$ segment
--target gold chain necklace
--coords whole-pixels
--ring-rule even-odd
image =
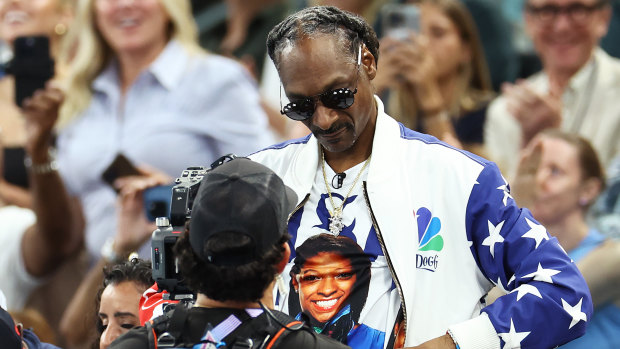
[[[322,167],[322,171],[325,183],[326,188],[332,207],[334,210],[333,212],[328,210],[330,215],[329,222],[329,230],[334,236],[338,236],[344,227],[343,219],[342,214],[343,208],[346,201],[351,194],[361,176],[369,162],[371,158],[371,154],[365,161],[362,167],[358,173],[349,191],[342,201],[341,205],[338,207],[335,206],[329,185],[327,180],[325,168],[325,159],[324,152],[321,147]]]

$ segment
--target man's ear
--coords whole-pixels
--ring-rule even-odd
[[[361,63],[363,67],[363,68],[367,75],[369,80],[373,80],[375,78],[377,69],[377,64],[375,58],[365,45],[363,46]]]
[[[284,270],[289,260],[291,253],[290,247],[288,242],[284,242],[283,246],[285,250],[281,261],[278,263],[277,268],[278,273],[282,273]]]

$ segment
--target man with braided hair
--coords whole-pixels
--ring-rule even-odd
[[[303,310],[301,316],[318,332],[338,335],[339,339],[355,348],[393,348],[403,341],[407,348],[552,348],[582,335],[592,312],[591,297],[582,276],[558,243],[533,218],[528,210],[517,207],[496,165],[486,160],[451,147],[432,137],[409,130],[385,114],[381,100],[375,96],[372,82],[376,74],[379,44],[375,33],[362,18],[333,7],[311,7],[289,16],[269,33],[267,42],[268,52],[278,71],[284,92],[290,102],[283,102],[282,113],[305,124],[313,134],[276,145],[253,154],[251,158],[271,168],[297,193],[298,201],[287,222],[292,254],[283,274],[291,289],[287,292],[275,290],[276,305],[285,311]],[[350,239],[360,247],[355,256],[305,250],[303,268],[290,269],[296,264],[296,249],[318,234],[329,234]],[[485,294],[496,285],[508,293],[486,308],[484,302]],[[355,309],[359,294],[366,294],[359,315],[352,316],[347,309]],[[360,253],[371,262],[370,273],[357,272],[368,263],[357,263]],[[290,299],[299,298],[301,306],[293,308]],[[348,334],[342,337],[342,324],[349,324]]]

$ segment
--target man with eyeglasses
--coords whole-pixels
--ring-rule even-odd
[[[506,83],[502,88],[502,95],[489,106],[485,128],[485,145],[490,158],[498,163],[504,172],[512,176],[516,170],[519,151],[540,131],[546,128],[556,128],[581,135],[592,143],[605,167],[620,151],[620,109],[616,103],[620,94],[620,60],[611,57],[598,46],[600,39],[605,36],[611,17],[610,0],[527,0],[524,6],[525,29],[531,38],[543,64],[543,71],[523,81],[518,81],[514,84]]]
[[[310,324],[316,331],[338,339],[354,348],[378,349],[400,347],[399,343],[415,348],[551,348],[569,341],[583,334],[592,309],[589,291],[580,273],[559,245],[528,212],[517,207],[501,174],[493,163],[449,146],[433,137],[409,130],[386,115],[381,100],[375,96],[372,81],[376,74],[379,44],[375,33],[362,18],[332,7],[310,7],[290,16],[272,30],[267,39],[268,52],[280,75],[283,91],[290,101],[282,106],[282,113],[305,124],[313,133],[304,138],[285,142],[255,153],[251,157],[273,169],[297,194],[298,202],[288,221],[292,255],[283,276],[289,288],[274,293],[277,307]],[[291,267],[303,257],[294,252],[307,241],[321,234],[331,234],[359,246],[358,252],[336,258],[326,253],[327,247],[304,252],[304,269],[295,271],[296,282],[291,282]],[[510,293],[485,308],[484,296],[495,284]],[[370,264],[370,272],[359,271]],[[302,281],[307,287],[293,287]]]

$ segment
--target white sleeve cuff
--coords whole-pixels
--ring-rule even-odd
[[[481,315],[472,319],[450,326],[449,330],[453,338],[458,345],[460,349],[500,349],[500,340],[494,327],[493,326],[486,313],[482,313]]]

